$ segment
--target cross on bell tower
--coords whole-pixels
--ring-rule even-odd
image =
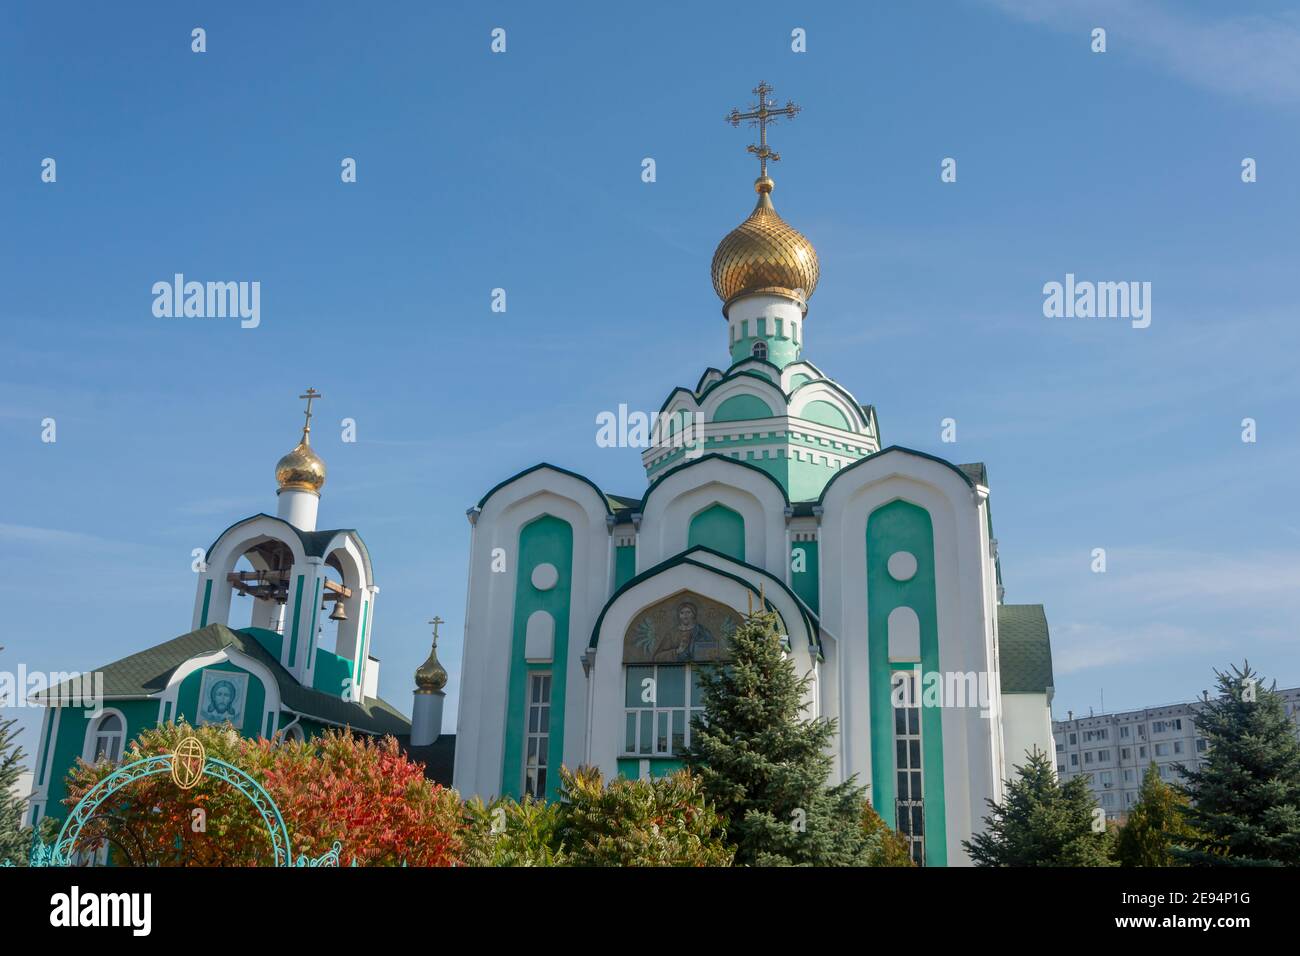
[[[309,387],[305,393],[298,397],[306,400],[304,431],[304,437],[310,434],[310,420],[313,414],[311,408],[313,401],[317,398],[322,397],[321,393],[315,390],[314,387]]]
[[[756,155],[760,161],[760,178],[767,178],[767,163],[779,161],[781,155],[771,149],[767,141],[767,125],[783,117],[791,120],[802,108],[789,99],[784,107],[775,107],[775,101],[768,97],[775,89],[762,80],[752,91],[757,98],[757,104],[753,105],[745,113],[734,107],[725,119],[734,127],[739,127],[743,121],[760,129],[759,145],[750,144],[746,150]]]

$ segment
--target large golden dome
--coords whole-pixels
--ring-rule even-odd
[[[302,490],[318,494],[326,479],[326,468],[324,462],[311,448],[309,442],[309,429],[304,429],[303,438],[297,446],[279,460],[276,467],[276,479],[280,491],[289,490]]]
[[[736,299],[744,295],[759,293],[783,295],[805,304],[819,281],[819,264],[816,250],[808,239],[785,222],[776,211],[770,197],[774,181],[763,175],[754,184],[760,198],[750,216],[719,243],[712,261],[712,279],[715,291],[724,303],[724,310]]]

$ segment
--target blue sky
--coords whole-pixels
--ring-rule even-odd
[[[0,15],[0,323],[0,558],[6,670],[93,668],[188,630],[194,596],[190,554],[239,517],[275,507],[273,464],[296,441],[303,387],[321,389],[314,443],[330,467],[320,526],[358,528],[371,548],[381,592],[374,634],[384,696],[405,708],[433,612],[447,619],[441,657],[458,680],[469,530],[463,511],[499,480],[542,459],[586,473],[614,494],[645,489],[637,451],[595,445],[595,414],[620,405],[654,411],[672,388],[727,360],[725,327],[708,279],[713,246],[753,205],[749,134],[722,121],[761,78],[805,108],[794,123],[774,128],[776,208],[818,246],[823,277],[808,311],[805,355],[879,411],[884,441],[988,466],[1008,602],[1044,602],[1054,637],[1058,714],[1185,700],[1211,684],[1211,668],[1244,658],[1288,687],[1300,684],[1297,384],[1296,224],[1300,219],[1300,19],[1283,4],[968,0],[946,3],[836,5],[819,10],[753,0],[742,4],[70,4],[6,5]],[[179,271],[194,279],[260,281],[262,324],[153,317],[151,285]],[[1043,318],[1042,285],[1065,277],[1152,282],[1153,323]],[[491,28],[507,29],[507,53],[489,53]],[[1089,52],[1092,27],[1107,28],[1107,53]],[[340,183],[342,157],[357,159],[358,183]],[[939,182],[942,158],[958,159],[958,182]],[[359,441],[342,444],[337,422],[354,417]],[[1259,182],[1240,182],[1242,157],[1257,159]],[[208,53],[190,52],[192,27],[207,29]],[[939,441],[943,418],[958,420],[956,445]],[[56,158],[58,183],[40,182],[42,158]],[[1241,442],[1242,418],[1258,420],[1258,442]],[[507,289],[507,313],[489,311],[494,287]],[[43,418],[57,419],[58,442],[40,442]],[[1089,571],[1095,547],[1107,549],[1107,573]],[[657,183],[641,182],[642,158],[656,159]],[[793,28],[807,30],[807,53],[790,51]]]

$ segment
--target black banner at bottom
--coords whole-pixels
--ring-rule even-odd
[[[787,919],[832,921],[852,913],[920,920],[912,925],[947,932],[989,925],[990,918],[1015,927],[1018,934],[1037,929],[1078,940],[1110,934],[1202,934],[1230,945],[1234,934],[1261,929],[1276,932],[1294,925],[1295,869],[1023,869],[1019,870],[863,869],[589,870],[578,869],[224,869],[0,868],[0,921],[6,940],[155,941],[193,945],[221,927],[256,929],[258,940],[331,943],[434,934],[427,943],[449,942],[465,931],[524,932],[530,906],[543,905],[533,913],[570,913],[574,933],[666,921],[706,938],[761,937]]]

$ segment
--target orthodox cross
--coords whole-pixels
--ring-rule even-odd
[[[436,617],[426,623],[433,624],[433,646],[436,647],[438,636],[438,626],[445,621],[435,614]]]
[[[782,117],[791,119],[801,111],[801,107],[790,101],[783,107],[777,109],[768,95],[775,89],[763,81],[752,91],[759,101],[743,114],[738,108],[734,108],[725,118],[733,127],[739,127],[742,121],[747,121],[750,126],[758,126],[760,133],[759,145],[749,144],[747,151],[755,154],[760,160],[760,177],[767,177],[767,162],[780,161],[780,155],[769,147],[766,136],[767,124],[773,122]]]
[[[310,419],[312,416],[311,406],[314,399],[321,397],[321,393],[317,392],[313,387],[309,387],[305,394],[299,396],[300,399],[306,399],[306,403],[304,430],[304,435],[310,432]]]

